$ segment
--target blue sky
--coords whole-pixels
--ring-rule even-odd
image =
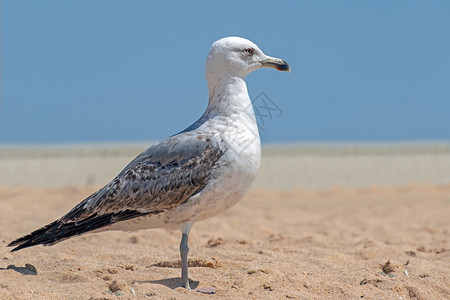
[[[237,35],[253,40],[267,54],[285,59],[291,66],[292,74],[266,69],[249,74],[247,80],[250,95],[254,100],[262,91],[283,111],[266,120],[262,140],[266,143],[292,142],[391,141],[450,140],[450,1],[293,1],[279,2],[225,1],[169,2],[96,0],[92,1],[23,1],[3,0],[1,6],[1,65],[2,85],[0,110],[0,143],[118,142],[159,140],[185,128],[202,114],[206,106],[208,95],[204,74],[204,62],[211,43],[224,36]]]

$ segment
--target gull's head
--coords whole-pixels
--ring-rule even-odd
[[[259,47],[252,42],[246,39],[238,37],[225,37],[213,43],[208,55],[206,62],[206,75],[219,72],[234,76],[244,77],[251,72],[257,69],[265,67],[274,68],[281,71],[286,71],[290,72],[290,66],[283,60],[265,55]]]

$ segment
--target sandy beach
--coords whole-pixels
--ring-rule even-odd
[[[0,221],[1,234],[0,299],[180,299],[203,298],[242,299],[450,299],[450,252],[449,237],[450,185],[434,186],[415,185],[406,187],[379,187],[352,189],[296,190],[285,192],[273,190],[253,190],[233,209],[222,215],[195,225],[190,236],[190,278],[196,288],[215,287],[216,295],[208,295],[180,288],[178,279],[180,275],[178,246],[180,237],[179,232],[159,229],[133,233],[113,232],[90,234],[68,240],[51,247],[34,247],[11,254],[5,246],[9,241],[57,218],[97,187],[48,189],[24,188],[1,188],[0,193],[1,204]]]
[[[282,155],[262,157],[266,160],[261,176],[244,199],[228,212],[214,218],[195,224],[190,234],[190,276],[194,290],[186,290],[180,287],[179,250],[180,232],[158,229],[135,232],[108,232],[79,236],[49,247],[38,246],[11,253],[6,245],[12,240],[57,219],[84,198],[101,186],[100,184],[63,186],[57,187],[12,184],[0,186],[0,299],[311,299],[450,299],[450,183],[441,182],[450,157],[446,154],[423,156],[410,152],[406,155],[369,156],[357,155],[313,157],[301,155],[293,162],[292,157],[283,163]],[[52,163],[62,166],[62,158],[54,159],[44,158],[50,170],[56,170]],[[28,165],[23,161],[3,160],[3,165],[10,165],[9,173],[19,161],[23,169]],[[408,173],[410,183],[397,179],[402,173]],[[203,294],[194,289],[208,290],[215,288],[215,294]],[[391,169],[375,165],[387,159]],[[320,169],[308,168],[293,170],[295,166],[320,166]],[[365,168],[378,170],[378,176],[364,172]],[[293,179],[279,177],[287,171]],[[70,173],[70,169],[61,169],[62,175]],[[0,176],[8,177],[4,168]],[[341,178],[346,172],[353,176]],[[393,176],[381,176],[385,172]]]

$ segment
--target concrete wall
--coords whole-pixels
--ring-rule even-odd
[[[270,188],[285,189],[302,188],[313,189],[337,186],[344,187],[362,187],[376,185],[389,186],[408,185],[413,183],[426,184],[450,184],[450,143],[432,143],[430,144],[359,144],[347,145],[333,144],[264,146],[261,170],[254,184],[254,188]],[[149,144],[115,144],[117,145],[39,146],[0,146],[0,186],[11,187],[15,186],[52,187],[104,184],[113,178],[130,161]]]

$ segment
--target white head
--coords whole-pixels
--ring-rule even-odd
[[[251,72],[262,67],[270,67],[282,71],[290,71],[289,65],[283,60],[278,58],[274,58],[266,55],[253,43],[246,39],[238,37],[225,37],[213,43],[208,55],[206,62],[206,77],[209,78],[212,73],[224,73],[233,76],[244,77]]]

